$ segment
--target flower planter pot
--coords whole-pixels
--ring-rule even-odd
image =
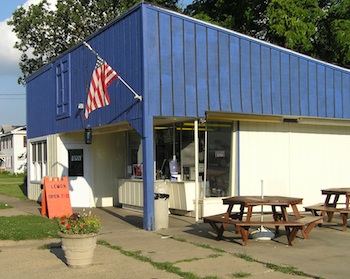
[[[91,265],[93,261],[94,251],[96,247],[97,234],[66,234],[59,232],[57,233],[61,238],[61,244],[66,260],[67,266],[74,268],[83,268]]]

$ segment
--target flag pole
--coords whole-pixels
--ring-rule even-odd
[[[127,83],[123,80],[121,76],[118,75],[118,79],[133,93],[135,97],[133,98],[140,100],[138,101],[142,102],[142,96],[138,95]]]
[[[129,85],[127,82],[125,82],[123,78],[118,74],[118,79],[133,93],[135,97],[133,98],[140,100],[138,101],[142,102],[142,96],[138,95]],[[85,41],[83,41],[83,43],[96,57],[101,59],[97,52]]]
[[[98,53],[93,49],[92,48],[86,41],[83,41],[83,44],[97,57],[99,57]]]

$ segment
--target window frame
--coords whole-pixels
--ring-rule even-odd
[[[47,147],[48,149],[47,143],[47,139],[40,139],[30,142],[30,156],[29,160],[30,168],[30,181],[35,182],[41,182],[44,177],[47,176],[48,169],[47,165],[48,157]]]
[[[71,60],[70,53],[58,61],[55,66],[55,71],[56,93],[56,119],[61,119],[66,118],[71,116]]]

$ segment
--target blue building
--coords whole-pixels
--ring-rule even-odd
[[[71,202],[73,207],[91,207],[122,206],[126,208],[144,210],[144,230],[154,230],[154,190],[164,186],[170,192],[169,211],[199,218],[203,216],[224,212],[222,197],[242,194],[259,195],[262,182],[265,194],[296,196],[304,197],[304,205],[319,202],[321,188],[349,185],[348,167],[350,160],[350,71],[244,35],[161,8],[141,3],[85,40],[142,98],[140,102],[118,79],[109,86],[110,105],[95,110],[84,121],[84,108],[96,57],[81,43],[63,54],[27,79],[28,190],[28,197],[35,200],[40,199],[42,178],[48,176],[69,176]],[[84,134],[87,127],[92,129],[92,144],[85,144]]]

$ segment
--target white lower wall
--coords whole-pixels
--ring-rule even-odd
[[[296,123],[283,123],[279,124],[265,123],[242,122],[240,126],[240,160],[239,164],[240,176],[240,195],[261,195],[261,180],[263,180],[264,195],[282,195],[299,197],[303,198],[303,206],[321,202],[325,199],[321,194],[321,189],[333,187],[350,187],[350,178],[348,168],[350,164],[350,127],[318,126],[305,125]]]
[[[167,188],[169,192],[169,208],[185,214],[192,211],[195,211],[195,181],[190,181],[178,182],[164,181],[158,180],[160,181],[155,181],[156,186],[156,190],[159,184],[163,194],[162,190]],[[141,210],[143,206],[143,181],[140,179],[120,179],[119,182],[119,186],[118,191],[119,201],[123,206],[125,205],[135,207],[139,207]],[[200,183],[200,187],[203,187],[203,183],[204,182]],[[165,188],[160,184],[165,184]],[[221,203],[222,205],[222,201],[220,198]],[[200,203],[202,204],[202,200]]]

